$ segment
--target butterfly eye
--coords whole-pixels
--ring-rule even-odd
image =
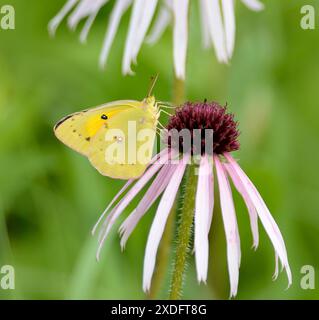
[[[101,117],[101,119],[106,120],[108,119],[107,115],[103,114]]]

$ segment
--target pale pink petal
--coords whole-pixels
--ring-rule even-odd
[[[56,30],[62,21],[66,16],[72,9],[79,0],[68,0],[62,8],[54,18],[49,22],[48,27],[49,32],[51,36],[54,36]]]
[[[225,63],[228,62],[228,56],[226,51],[225,40],[225,35],[224,28],[222,20],[220,7],[219,0],[203,0],[205,7],[207,15],[207,21],[209,28],[210,35],[213,43],[218,60]]]
[[[171,179],[166,189],[165,190],[160,202],[154,219],[151,227],[147,242],[144,259],[143,284],[143,291],[149,291],[152,277],[155,265],[156,256],[158,247],[163,234],[167,219],[170,211],[172,207],[186,167],[186,165],[184,162],[180,162]]]
[[[169,24],[172,18],[171,12],[167,5],[162,5],[162,6],[159,13],[154,25],[151,30],[149,35],[147,36],[145,41],[150,44],[153,44],[157,42],[161,37],[163,33]]]
[[[103,69],[104,68],[106,63],[109,52],[115,36],[120,22],[123,15],[128,8],[131,4],[133,0],[118,0],[115,4],[114,8],[112,11],[104,40],[103,47],[100,56],[100,65]]]
[[[174,17],[173,44],[174,61],[175,73],[178,78],[183,79],[185,78],[186,60],[187,47],[188,39],[188,14],[189,0],[173,0],[173,8],[172,6]]]
[[[107,236],[113,225],[117,219],[126,208],[132,200],[142,189],[145,185],[156,173],[163,165],[156,162],[137,180],[135,184],[121,200],[108,216],[105,220],[103,224],[103,229],[100,235],[99,240],[99,246],[97,252],[97,260],[99,260],[99,255],[104,243]],[[168,159],[168,155],[167,156]]]
[[[260,11],[264,9],[264,4],[258,0],[240,0],[250,9],[256,11]]]
[[[215,166],[217,174],[219,187],[220,198],[221,208],[223,219],[226,237],[227,247],[227,254],[228,266],[230,281],[230,293],[231,297],[236,296],[237,292],[239,275],[240,251],[240,242],[236,217],[233,200],[230,187],[227,178],[225,170],[217,155],[214,158],[215,162]]]
[[[226,48],[229,60],[231,58],[233,53],[235,40],[235,23],[234,0],[222,0],[222,5],[224,21],[225,30],[226,44]]]
[[[211,179],[209,179],[208,183],[209,187],[210,201],[209,203],[210,207],[209,212],[210,212],[208,224],[208,230],[207,232],[209,233],[211,226],[213,214],[214,204],[214,182],[213,165],[213,157],[210,157],[211,173]]]
[[[198,175],[197,192],[196,191],[195,209],[194,224],[195,228],[194,235],[195,257],[197,274],[197,278],[199,282],[206,282],[207,277],[208,263],[209,250],[208,231],[210,226],[210,222],[213,210],[211,203],[213,200],[213,194],[210,194],[212,190],[210,184],[212,180],[212,166],[209,157],[205,155],[201,159]]]
[[[237,174],[241,181],[245,189],[256,209],[260,219],[276,251],[283,266],[286,270],[287,275],[288,279],[288,285],[292,284],[292,277],[287,255],[285,244],[283,238],[279,229],[275,221],[269,211],[265,203],[256,188],[250,180],[230,154],[226,153],[224,155]]]
[[[119,231],[121,235],[121,244],[122,250],[124,249],[127,241],[130,235],[140,220],[152,205],[158,198],[167,186],[172,175],[176,169],[176,165],[164,165],[154,180],[142,199],[139,203],[135,210],[127,217],[120,227]]]
[[[103,212],[94,226],[92,230],[92,235],[94,235],[101,221],[104,217],[105,215],[113,205],[115,202],[127,189],[134,181],[134,179],[129,179],[125,184],[112,200],[105,210]]]
[[[241,195],[245,203],[248,210],[253,238],[253,246],[256,250],[258,246],[259,242],[258,221],[258,217],[257,212],[254,206],[241,181],[234,170],[233,169],[229,164],[224,164],[237,190]]]

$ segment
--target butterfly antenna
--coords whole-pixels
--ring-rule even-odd
[[[150,97],[157,81],[159,74],[157,73],[156,75],[151,78],[151,81],[147,96],[148,97]]]

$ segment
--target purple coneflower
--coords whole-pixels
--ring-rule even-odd
[[[182,79],[185,78],[185,72],[186,56],[188,40],[188,15],[190,0],[116,0],[109,21],[100,56],[100,65],[104,67],[123,15],[132,4],[133,7],[125,47],[123,59],[122,70],[124,74],[132,74],[131,64],[136,62],[137,56],[144,41],[152,44],[158,41],[163,33],[170,23],[174,22],[173,39],[173,51],[175,71],[177,77]],[[203,44],[204,48],[214,47],[218,61],[225,63],[228,62],[233,53],[235,38],[235,10],[234,8],[235,0],[198,0],[200,11],[200,16],[202,28]],[[81,20],[85,18],[87,19],[80,34],[80,41],[85,42],[90,29],[101,8],[109,1],[107,0],[68,0],[61,10],[49,23],[49,31],[53,35],[59,25],[66,16],[70,13],[68,20],[69,27],[74,30]],[[241,0],[248,8],[255,11],[259,11],[263,9],[263,4],[258,0]],[[158,13],[155,19],[154,19],[157,6],[159,8]],[[153,20],[155,20],[152,27],[151,26]]]
[[[209,243],[208,236],[212,220],[214,201],[214,172],[213,167],[215,167],[219,190],[221,208],[227,244],[227,255],[230,284],[230,295],[235,296],[237,292],[241,254],[239,232],[229,179],[233,182],[234,186],[241,195],[248,209],[253,239],[253,245],[256,250],[259,241],[258,226],[258,217],[263,225],[274,247],[276,259],[276,267],[274,278],[278,277],[278,258],[287,273],[289,286],[292,281],[284,240],[278,227],[261,196],[253,184],[230,153],[239,149],[237,122],[235,122],[232,114],[227,113],[226,107],[221,107],[218,103],[186,103],[176,110],[175,115],[170,118],[167,129],[180,131],[187,128],[191,132],[196,129],[209,129],[214,131],[213,153],[200,153],[194,215],[194,246],[197,276],[199,282],[205,282],[207,278],[209,249]],[[144,260],[143,287],[144,291],[149,291],[156,260],[157,251],[167,220],[183,178],[186,168],[195,152],[193,148],[189,149],[182,157],[176,160],[176,155],[181,153],[181,145],[169,142],[164,150],[154,157],[145,173],[137,181],[129,180],[112,201],[100,218],[93,230],[93,233],[105,215],[109,212],[103,223],[100,234],[97,256],[98,259],[105,239],[113,225],[132,200],[152,178],[153,181],[135,209],[120,226],[121,246],[123,250],[130,235],[140,220],[156,200],[161,197],[148,237]],[[175,161],[170,161],[173,157]]]

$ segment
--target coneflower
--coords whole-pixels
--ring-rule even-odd
[[[175,71],[176,76],[181,79],[185,78],[185,70],[188,39],[188,16],[190,0],[116,0],[108,24],[100,57],[100,65],[104,67],[123,15],[132,4],[133,7],[125,47],[123,59],[122,70],[124,74],[132,74],[131,64],[136,62],[137,57],[143,42],[154,43],[158,41],[163,33],[170,23],[174,22],[173,33],[173,51]],[[227,63],[233,54],[235,39],[235,14],[234,10],[235,0],[198,0],[199,5],[203,42],[203,46],[206,48],[213,46],[218,60],[223,63]],[[109,1],[107,0],[68,0],[64,6],[60,11],[49,23],[49,31],[53,35],[59,25],[69,13],[68,22],[69,27],[74,30],[82,19],[87,19],[80,34],[80,38],[81,42],[85,42],[90,29],[101,8]],[[263,9],[263,4],[258,0],[241,0],[248,8],[255,11],[259,11]],[[155,14],[157,6],[159,8],[157,16]],[[153,20],[155,20],[152,27],[151,26]]]
[[[284,240],[278,227],[264,201],[254,185],[230,153],[239,149],[237,122],[232,114],[228,113],[226,108],[214,102],[193,103],[189,102],[177,109],[175,114],[170,118],[167,128],[169,133],[173,130],[180,132],[187,129],[190,134],[200,131],[200,148],[194,146],[194,140],[189,148],[184,149],[183,139],[173,140],[168,133],[167,145],[165,149],[155,156],[144,174],[137,180],[129,180],[108,206],[94,228],[93,233],[108,212],[101,228],[97,257],[98,259],[104,242],[111,228],[133,199],[152,178],[152,183],[134,210],[120,226],[121,246],[125,247],[126,242],[140,220],[156,200],[161,197],[148,237],[144,260],[143,285],[144,291],[149,291],[156,260],[157,251],[170,212],[180,187],[186,168],[194,159],[199,157],[197,182],[193,217],[194,231],[194,245],[197,276],[199,282],[206,282],[208,270],[209,244],[208,236],[212,220],[214,204],[214,185],[215,181],[214,168],[216,173],[219,190],[221,208],[227,245],[227,257],[230,282],[230,295],[234,297],[237,293],[241,255],[240,239],[235,209],[229,180],[231,180],[247,206],[253,238],[253,245],[256,249],[259,241],[258,222],[259,218],[274,247],[276,260],[276,267],[274,278],[278,277],[278,258],[287,273],[289,286],[292,281]],[[213,130],[213,143],[211,148],[205,148],[206,140],[205,130]]]

